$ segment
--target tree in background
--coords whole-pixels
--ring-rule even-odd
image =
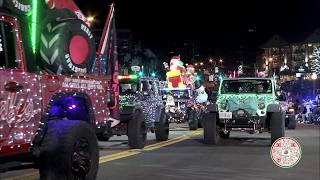
[[[320,75],[320,46],[319,48],[315,48],[313,52],[311,63],[311,68],[312,72],[317,73],[315,74]]]

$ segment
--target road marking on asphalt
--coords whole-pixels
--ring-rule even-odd
[[[200,135],[202,132],[202,128],[198,130],[189,132],[187,134],[165,141],[149,145],[144,147],[144,149],[133,149],[120,152],[109,155],[99,157],[99,164],[100,164],[116,160],[135,155],[145,152],[150,151],[174,144],[191,138]],[[18,176],[7,178],[3,180],[21,180],[19,179],[30,180],[39,177],[39,173],[37,172],[34,172],[30,173]]]
[[[5,180],[22,180],[20,179],[28,180],[32,180],[40,175],[39,174],[38,172],[32,172],[30,173],[29,173],[17,176],[4,179]]]
[[[165,141],[153,144],[146,146],[142,149],[134,149],[128,150],[113,154],[100,157],[99,162],[99,164],[105,163],[111,161],[127,157],[139,154],[143,152],[145,152],[157,149],[163,147],[178,143],[179,142],[189,139],[192,137],[200,135],[202,132],[202,130],[198,129],[200,130],[190,132],[185,135],[179,136],[175,138]]]

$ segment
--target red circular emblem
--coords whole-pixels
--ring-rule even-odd
[[[300,159],[302,154],[302,150],[300,145],[297,140],[294,139],[290,137],[283,137],[278,139],[272,144],[270,152],[273,162],[278,166],[284,168],[289,168],[294,166],[298,163]]]

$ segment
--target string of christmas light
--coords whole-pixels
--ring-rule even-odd
[[[30,144],[37,133],[35,133],[39,127],[42,111],[49,110],[45,107],[42,107],[42,102],[54,103],[56,99],[62,98],[65,94],[72,93],[74,97],[78,97],[81,92],[88,95],[92,106],[92,110],[95,115],[96,124],[99,126],[103,124],[106,124],[108,115],[110,113],[105,100],[105,91],[100,89],[86,88],[88,89],[68,88],[61,88],[65,77],[61,76],[42,75],[42,76],[24,72],[19,72],[12,70],[7,71],[0,67],[2,77],[2,75],[7,78],[1,78],[0,83],[4,85],[6,80],[9,80],[13,82],[21,82],[21,85],[26,89],[15,92],[9,92],[2,90],[0,92],[0,99],[3,99],[0,103],[0,139],[8,137],[7,143],[3,143],[0,151],[1,151],[3,147],[10,146],[11,149],[18,148],[23,144]],[[76,80],[91,79],[89,76],[71,76],[71,78]],[[103,87],[107,87],[107,81],[102,81],[100,82]],[[60,94],[54,98],[52,98],[54,94]],[[45,97],[43,93],[44,92],[48,93]],[[50,115],[47,111],[45,115]],[[9,130],[13,128],[13,131]]]
[[[312,55],[311,66],[311,70],[318,75],[320,75],[320,46],[319,48],[315,48]]]

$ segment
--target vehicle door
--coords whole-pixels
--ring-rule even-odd
[[[29,146],[39,126],[41,114],[41,90],[39,82],[39,76],[24,71],[24,56],[18,24],[14,18],[8,16],[4,16],[0,21],[0,155],[20,152],[19,153],[29,150]]]

